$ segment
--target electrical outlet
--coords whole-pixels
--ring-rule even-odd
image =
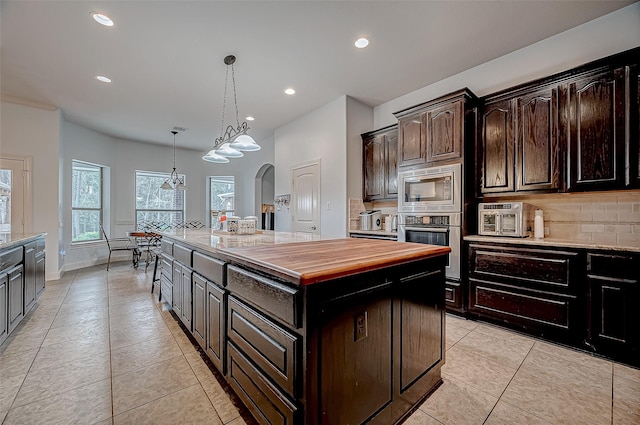
[[[354,317],[354,342],[356,342],[367,337],[368,335],[368,324],[367,311],[359,314]]]
[[[331,209],[331,205],[330,201],[327,201],[326,207],[328,211],[329,210]]]

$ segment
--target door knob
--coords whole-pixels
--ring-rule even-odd
[[[310,230],[316,230],[316,226],[314,225],[312,226],[310,226]]]

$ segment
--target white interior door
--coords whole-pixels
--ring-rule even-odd
[[[25,226],[28,208],[29,191],[30,173],[29,161],[26,159],[19,159],[2,157],[0,160],[0,234],[15,233],[23,233],[28,230]]]
[[[312,233],[319,235],[320,231],[320,165],[318,161],[313,163],[294,167],[292,171],[292,198],[291,202],[292,216],[292,231]]]

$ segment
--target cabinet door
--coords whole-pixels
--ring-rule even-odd
[[[397,183],[398,173],[397,161],[398,153],[398,134],[396,129],[385,136],[385,164],[386,164],[384,180],[386,184],[385,189],[385,197],[390,199],[393,198],[397,198],[398,192],[398,181]]]
[[[172,283],[173,281],[172,294],[172,306],[174,311],[176,315],[180,318],[182,317],[182,267],[177,261],[173,261],[173,276]]]
[[[614,71],[602,73],[582,78],[569,84],[567,106],[569,113],[569,163],[568,170],[569,174],[568,187],[570,191],[615,189],[624,187],[625,167],[624,163],[625,131],[625,70],[621,68]]]
[[[226,344],[225,339],[226,332],[225,331],[226,324],[225,319],[226,304],[225,299],[225,291],[212,282],[207,282],[206,289],[206,313],[207,317],[206,336],[206,352],[208,356],[219,371],[224,374],[226,373],[224,361],[226,356],[225,351]]]
[[[482,160],[480,181],[481,193],[492,193],[514,191],[514,152],[513,117],[510,99],[486,105],[481,114],[482,124]]]
[[[36,260],[35,256],[36,252],[36,242],[32,242],[24,245],[24,251],[24,312],[25,314],[31,310],[35,303],[36,295]]]
[[[426,129],[427,163],[451,160],[457,160],[462,158],[463,138],[463,133],[464,105],[462,101],[459,101],[446,105],[427,111],[425,119],[426,123]]]
[[[8,329],[9,333],[17,326],[24,316],[23,279],[23,266],[21,264],[7,272],[8,276]]]
[[[377,135],[365,140],[363,146],[364,188],[364,193],[363,195],[364,201],[369,201],[384,198],[384,161],[385,157],[384,142],[384,135]]]
[[[4,274],[0,274],[0,345],[7,338],[8,334],[8,314],[7,310],[8,290],[8,277],[6,273],[2,273]]]
[[[206,350],[206,290],[207,282],[204,278],[194,272],[192,276],[193,298],[193,322],[192,320],[193,328],[193,335],[200,346]]]
[[[44,291],[46,282],[45,281],[45,273],[46,257],[43,252],[36,256],[36,271],[35,275],[36,285],[36,298],[40,297]]]
[[[181,319],[185,326],[191,331],[192,319],[192,271],[189,267],[182,266],[181,287],[182,294],[181,315]]]
[[[598,254],[588,253],[587,258],[587,277],[589,289],[590,309],[589,332],[589,340],[597,352],[624,361],[631,361],[636,365],[640,365],[640,312],[637,307],[637,303],[640,298],[640,283],[638,278],[640,274],[640,261],[636,260],[631,256]]]
[[[406,117],[399,120],[398,135],[398,167],[404,167],[416,165],[422,165],[426,163],[426,138],[424,132],[424,113]]]
[[[631,74],[632,90],[630,91],[632,95],[631,123],[635,123],[631,130],[630,145],[630,150],[631,175],[632,185],[637,188],[640,187],[640,71],[638,65],[634,65],[631,69]]]
[[[554,88],[548,88],[534,93],[519,97],[516,100],[516,168],[517,177],[516,190],[559,190],[561,180],[560,173],[558,134],[558,90]]]

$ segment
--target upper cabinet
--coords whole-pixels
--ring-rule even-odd
[[[496,193],[528,193],[532,191],[553,192],[621,189],[629,187],[640,187],[640,154],[638,147],[640,104],[640,92],[636,62],[640,49],[636,49],[571,70],[482,98],[479,110],[478,176],[479,194],[484,195]]]
[[[467,131],[465,118],[467,114],[474,106],[475,96],[469,90],[464,89],[423,104],[393,114],[398,118],[398,168],[425,166],[435,163],[454,163],[463,161],[465,140],[467,136],[472,136],[473,131]]]
[[[627,85],[624,68],[619,68],[614,70],[588,75],[571,82],[562,89],[566,91],[565,113],[568,117],[568,166],[569,176],[567,190],[572,191],[617,189],[625,186],[625,139],[629,136],[625,125],[627,109],[625,103],[625,89]]]
[[[397,180],[398,125],[393,125],[382,129],[362,134],[363,146],[363,200],[366,202],[375,200],[392,199],[396,199],[398,191]]]

